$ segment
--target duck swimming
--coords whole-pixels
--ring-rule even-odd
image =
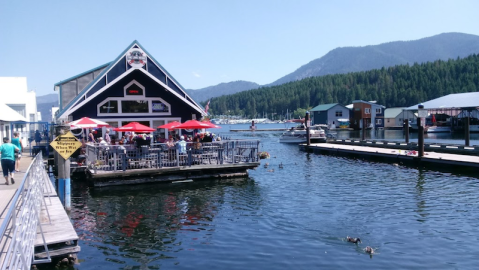
[[[363,250],[367,253],[370,254],[374,254],[374,249],[369,246],[368,246]]]
[[[360,238],[354,238],[347,236],[347,241],[349,242],[356,243],[357,245],[358,241],[360,244],[361,242]]]
[[[274,172],[274,169],[270,169],[272,170],[268,170],[267,172]]]
[[[282,161],[279,165],[279,168],[282,169],[283,167]]]
[[[269,164],[270,163],[265,163],[264,166],[264,168],[268,168]]]

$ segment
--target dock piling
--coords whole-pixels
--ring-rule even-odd
[[[61,202],[66,210],[71,210],[71,191],[70,162],[70,158],[66,159],[66,160],[55,152],[57,164],[56,165],[58,169],[58,194]],[[70,126],[66,125],[60,125],[55,127],[55,132],[57,136],[65,134],[70,130]]]

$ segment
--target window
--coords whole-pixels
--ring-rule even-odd
[[[104,103],[100,106],[99,112],[102,113],[118,113],[118,101],[116,100],[111,100]]]
[[[336,117],[342,117],[343,116],[342,111],[336,111],[335,114]]]
[[[376,108],[376,114],[381,114],[381,108]]]
[[[365,108],[365,114],[370,114],[370,108]]]
[[[169,106],[161,101],[159,100],[152,100],[152,111],[153,113],[158,112],[169,112]]]
[[[376,125],[381,125],[382,123],[382,119],[376,119]]]
[[[121,103],[122,109],[122,113],[148,113],[149,111],[148,105],[148,101],[144,100],[122,100]]]

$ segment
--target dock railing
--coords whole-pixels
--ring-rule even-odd
[[[45,182],[50,180],[43,165],[42,151],[34,158],[7,209],[7,213],[4,218],[1,225],[0,230],[2,237],[1,246],[0,269],[30,269],[32,264],[45,263],[52,262],[49,254],[42,228],[42,224],[40,214],[42,208],[46,210],[48,217],[47,224],[51,222],[46,200],[44,194],[52,194],[51,186]],[[42,235],[44,247],[47,255],[47,259],[34,260],[34,247],[37,236],[37,230]]]
[[[225,140],[205,143],[186,142],[186,148],[182,149],[177,145],[170,147],[164,143],[155,143],[148,145],[137,146],[133,145],[111,145],[105,146],[86,144],[86,164],[92,174],[101,171],[125,171],[130,169],[153,168],[159,168],[185,166],[191,166],[217,164],[228,164],[252,162],[259,162],[259,140]]]

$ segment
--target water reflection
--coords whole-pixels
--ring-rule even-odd
[[[261,193],[254,181],[248,178],[222,181],[205,181],[186,184],[158,184],[154,185],[103,189],[95,189],[86,194],[74,194],[72,218],[74,226],[81,240],[97,248],[107,260],[117,264],[129,264],[131,260],[141,264],[149,264],[158,260],[176,258],[176,253],[184,249],[183,242],[197,241],[205,245],[209,244],[211,236],[215,229],[212,223],[219,210],[223,207],[225,200],[234,205],[234,211],[255,212],[262,203]],[[77,186],[73,190],[82,190]]]
[[[418,171],[416,187],[416,194],[417,208],[416,212],[422,217],[417,220],[420,222],[425,222],[426,218],[429,215],[426,211],[426,202],[424,197],[422,196],[423,194],[425,182],[425,178],[424,173],[422,168],[419,168]]]

